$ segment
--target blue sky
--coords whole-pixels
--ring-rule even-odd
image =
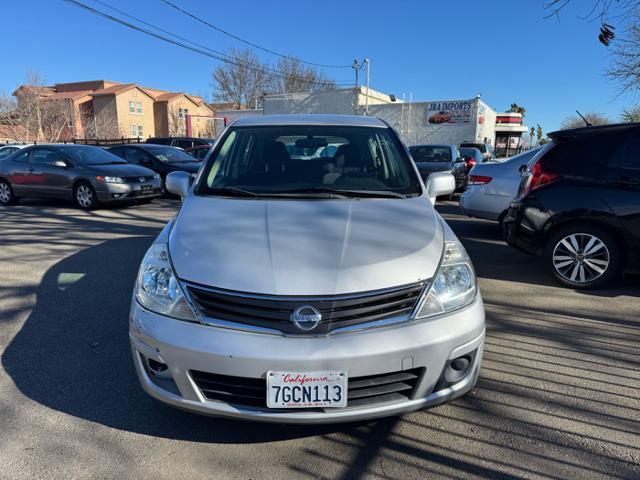
[[[460,99],[474,97],[478,92],[489,105],[502,112],[514,101],[527,108],[526,124],[540,123],[547,132],[557,128],[562,120],[577,110],[601,112],[613,119],[634,99],[617,95],[616,85],[602,75],[608,61],[606,48],[597,42],[598,24],[578,19],[592,3],[577,0],[557,19],[544,19],[543,0],[466,0],[442,2],[418,0],[389,2],[377,1],[209,0],[172,0],[214,24],[258,44],[317,63],[350,64],[354,58],[371,58],[372,87],[399,96],[412,94],[415,100]],[[210,96],[211,73],[218,61],[189,52],[94,16],[58,0],[4,0],[2,18],[18,20],[3,22],[0,56],[3,65],[0,77],[0,90],[11,91],[25,79],[28,68],[40,73],[51,83],[102,78]],[[185,17],[158,0],[103,0],[111,5],[161,27],[218,50],[244,45]],[[324,71],[336,80],[353,80],[353,69]],[[262,52],[255,52],[266,61],[278,58]],[[107,10],[91,0],[82,0],[98,9]]]

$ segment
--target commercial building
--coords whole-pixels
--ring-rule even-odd
[[[368,95],[366,87],[361,87],[306,93],[269,95],[264,98],[263,114],[276,114],[300,113],[309,114],[364,114],[366,109],[368,115],[379,117],[397,130],[404,142],[410,145],[429,143],[458,144],[465,141],[484,142],[498,148],[498,154],[514,153],[521,145],[521,135],[527,130],[521,114],[507,113],[498,113],[479,97],[469,99],[435,100],[423,102],[405,102],[391,95],[370,89]]]

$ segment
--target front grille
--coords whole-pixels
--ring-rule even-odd
[[[221,290],[207,289],[192,285],[186,286],[194,302],[205,316],[212,318],[243,324],[278,330],[284,333],[297,334],[303,333],[320,334],[327,333],[333,330],[410,314],[419,298],[425,283],[416,283],[410,285],[379,291],[348,295],[340,295],[328,297],[281,297],[252,295]],[[296,308],[305,305],[312,305],[322,313],[322,319],[318,326],[310,332],[304,332],[294,325],[290,317]]]
[[[347,408],[363,407],[376,404],[391,402],[405,401],[413,398],[413,393],[424,369],[415,369],[371,376],[348,378],[348,399]],[[259,408],[267,408],[266,401],[266,380],[222,375],[199,371],[191,370],[190,375],[204,396],[209,400],[221,401],[232,405]]]
[[[132,176],[128,177],[122,177],[125,181],[125,183],[141,183],[150,182],[154,180],[154,176]]]

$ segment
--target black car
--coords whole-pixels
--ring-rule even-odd
[[[145,142],[149,144],[155,144],[179,147],[180,148],[187,149],[199,146],[211,146],[215,143],[215,139],[209,138],[183,137],[150,137]]]
[[[532,254],[542,255],[546,266],[558,282],[571,288],[591,288],[603,285],[623,271],[640,273],[640,123],[588,127],[554,132],[549,135],[553,141],[532,158],[522,176],[519,196],[512,204],[503,222],[506,239],[512,245]]]
[[[144,167],[132,165],[99,147],[80,145],[41,145],[27,147],[19,150],[0,162],[0,204],[9,205],[16,203],[21,197],[44,197],[73,199],[80,208],[90,209],[101,203],[109,203],[135,200],[145,203],[161,194],[161,181],[159,175]]]
[[[163,184],[167,174],[176,171],[183,171],[194,174],[198,171],[202,163],[195,158],[179,148],[169,146],[144,143],[146,144],[134,144],[122,145],[111,147],[108,151],[122,158],[131,163],[143,166],[155,171],[161,176]]]
[[[425,182],[430,174],[436,172],[448,171],[454,175],[457,191],[463,190],[466,186],[467,180],[467,170],[465,162],[455,145],[448,145],[417,145],[409,147],[409,151],[418,169],[421,176]]]

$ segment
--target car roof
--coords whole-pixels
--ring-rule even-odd
[[[388,128],[386,124],[378,118],[374,117],[347,115],[302,114],[289,114],[287,115],[262,115],[241,117],[231,124],[234,126],[240,127],[255,126],[288,126],[305,125],[314,126],[318,125],[325,126],[348,126]]]
[[[586,136],[608,133],[618,133],[626,130],[640,128],[640,123],[616,123],[618,124],[613,124],[589,126],[556,131],[549,133],[548,136],[553,139],[568,139]]]

